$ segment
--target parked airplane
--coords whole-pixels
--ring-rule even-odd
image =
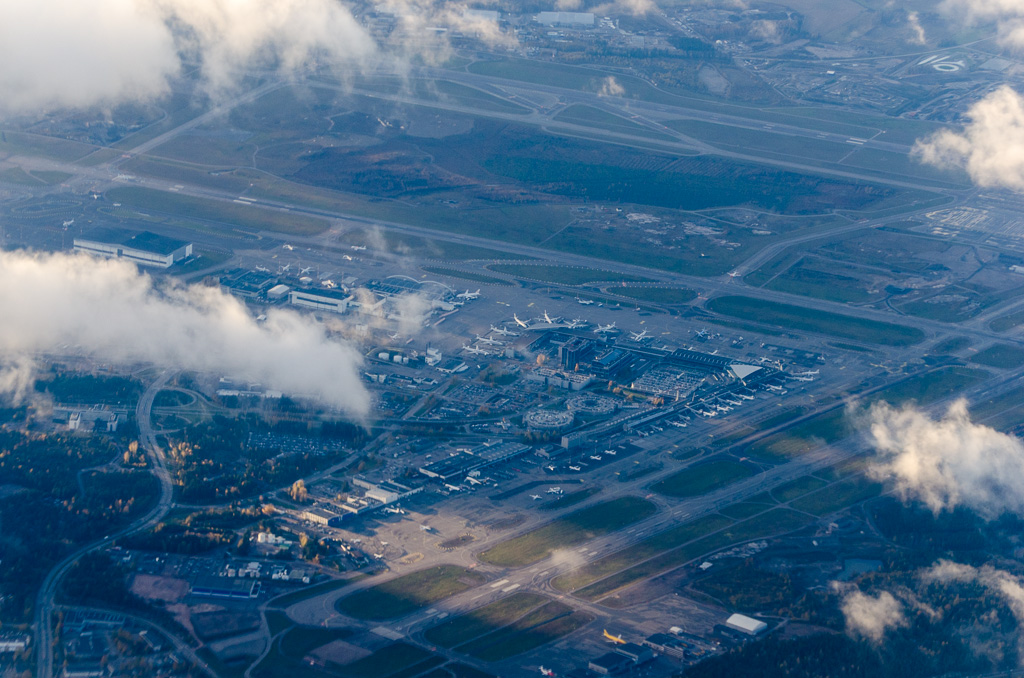
[[[707,337],[708,335],[708,331],[706,327],[696,332],[696,336],[701,337]]]
[[[282,245],[283,248],[289,251],[293,251],[295,247],[287,243]]]
[[[820,370],[816,369],[797,373],[793,376],[815,376],[819,374]]]
[[[593,331],[598,334],[606,333],[614,331],[616,328],[616,323],[614,322],[608,325],[600,325]]]
[[[607,449],[602,453],[614,456],[618,453],[614,450],[610,449]]]
[[[521,336],[520,334],[509,330],[505,328],[501,328],[491,325],[490,327],[491,331],[502,336],[515,337]]]
[[[638,333],[634,332],[630,332],[631,338],[635,341],[640,342],[648,336],[648,331],[646,329]]]
[[[72,219],[64,221],[63,221],[62,225],[65,229],[69,227],[74,224],[75,220],[76,219]]]
[[[462,487],[460,486],[448,484],[447,483],[443,486],[451,492],[457,492],[462,490]]]
[[[353,245],[352,244],[351,249],[357,251],[364,251],[368,248],[365,246],[361,246]]]
[[[560,318],[555,317],[557,318],[552,319],[549,315],[546,310],[545,310],[543,314],[543,317],[545,321],[549,324],[556,324],[559,319],[560,321]]]
[[[336,284],[333,280],[327,279],[328,280],[323,280],[321,284],[326,288],[331,289],[335,288]]]
[[[815,378],[811,377],[807,377],[801,376],[791,375],[790,378],[797,381],[806,382],[813,382]]]
[[[425,525],[421,525],[420,527],[421,531],[430,532],[434,529],[430,526]]]
[[[525,329],[529,329],[529,325],[525,322],[518,318],[516,314],[514,314],[513,317],[514,321],[521,327]]]
[[[563,490],[559,487],[550,487],[547,491],[548,494],[562,494]]]
[[[530,495],[533,500],[541,500],[543,497],[540,495]]]
[[[470,292],[468,289],[463,293],[456,295],[458,299],[473,300],[479,298],[480,294],[480,289],[474,292]]]
[[[736,394],[740,399],[745,400],[754,400],[754,396],[741,393]]]
[[[505,343],[488,337],[483,337],[479,335],[474,336],[478,342],[494,346],[500,346]]]
[[[556,470],[556,467],[553,465],[549,465],[546,467],[549,471],[553,471],[552,472]]]
[[[300,275],[306,275],[312,271],[313,267],[311,266],[309,267],[304,267],[300,269]]]
[[[280,267],[280,272],[284,273],[285,272],[289,272],[291,265],[292,264],[287,264],[285,265]]]
[[[591,305],[595,303],[594,300],[586,299],[582,299],[577,296],[576,299],[577,302],[582,305]]]
[[[596,461],[601,461],[602,459],[603,458],[599,455],[590,455],[590,458]]]
[[[482,481],[478,480],[478,479],[471,476],[469,476],[465,479],[472,485],[479,485],[483,484]]]
[[[571,322],[567,324],[567,329],[575,329],[581,326],[586,324],[585,320],[577,318],[572,320]]]
[[[624,640],[621,635],[616,636],[611,634],[605,629],[603,632],[603,637],[613,643],[618,644],[627,644],[627,641]]]
[[[555,672],[542,666],[539,666],[541,675],[550,678],[555,678]]]
[[[486,355],[487,353],[485,350],[475,347],[464,344],[462,349],[468,353],[475,355]]]
[[[570,465],[568,468],[573,471],[579,472],[580,470],[581,472],[581,467],[577,466]]]
[[[256,265],[255,270],[261,272],[268,273],[270,272],[268,268],[261,266],[257,266]]]
[[[742,274],[738,271],[732,271],[727,274],[731,277],[738,277]]]

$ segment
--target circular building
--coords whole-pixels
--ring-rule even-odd
[[[604,396],[593,394],[586,394],[573,397],[566,401],[566,408],[571,412],[577,415],[585,417],[600,417],[612,415],[618,408],[618,404],[616,400]]]
[[[561,433],[571,428],[575,420],[575,416],[572,412],[559,410],[534,410],[523,416],[528,431],[549,434],[556,434]]]

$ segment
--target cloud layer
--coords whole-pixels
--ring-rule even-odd
[[[845,617],[848,630],[875,643],[880,642],[889,629],[907,625],[907,621],[904,612],[904,605],[888,592],[884,591],[874,597],[855,589],[845,596],[841,605],[841,609]]]
[[[1013,48],[1024,48],[1024,4],[1017,0],[946,0],[939,6],[942,11],[956,20],[969,25],[992,22],[997,25],[999,44]]]
[[[415,56],[434,61],[448,52],[444,32],[428,30],[435,27],[454,29],[493,44],[511,43],[515,39],[501,32],[495,22],[467,12],[463,3],[446,0],[381,0],[380,9],[395,16],[396,28],[388,45],[379,46],[342,0],[37,0],[0,0],[0,112],[27,113],[53,108],[110,107],[126,101],[149,101],[167,93],[174,78],[198,65],[200,86],[208,96],[220,96],[234,89],[252,70],[273,69],[289,75],[315,63],[346,75],[378,58],[403,59]]]
[[[972,106],[967,113],[968,122],[961,133],[944,130],[916,143],[912,153],[922,162],[942,168],[964,168],[976,184],[985,187],[1001,187],[1024,191],[1024,98],[1008,86],[1002,86]]]
[[[891,482],[902,498],[919,500],[936,513],[962,506],[972,509],[986,519],[993,519],[1006,512],[1024,515],[1024,444],[1017,438],[971,421],[965,400],[961,399],[951,405],[945,415],[936,420],[915,407],[896,409],[884,403],[874,404],[861,421],[879,457],[868,469],[875,478]]]
[[[269,311],[265,322],[257,323],[243,304],[217,288],[181,285],[172,280],[156,280],[138,272],[133,264],[78,255],[0,252],[0,289],[6,290],[0,299],[0,388],[16,395],[30,387],[31,359],[42,353],[71,353],[118,365],[149,363],[166,367],[203,371],[257,383],[293,396],[308,396],[358,419],[367,416],[370,398],[359,378],[360,355],[353,347],[329,337],[323,326],[307,316],[284,310]]]

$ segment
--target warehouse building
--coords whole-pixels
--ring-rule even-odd
[[[726,621],[726,626],[731,629],[752,636],[757,636],[767,631],[768,626],[765,622],[740,614],[732,614]]]
[[[193,249],[192,243],[163,236],[149,232],[135,233],[118,229],[101,229],[74,239],[74,250],[108,258],[120,258],[132,261],[140,265],[167,268],[191,256]]]

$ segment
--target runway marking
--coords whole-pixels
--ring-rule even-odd
[[[502,589],[502,593],[508,593],[520,587],[520,585],[518,584],[512,584],[512,585]]]
[[[490,588],[494,589],[508,583],[509,579],[502,579],[495,582],[490,585]]]

